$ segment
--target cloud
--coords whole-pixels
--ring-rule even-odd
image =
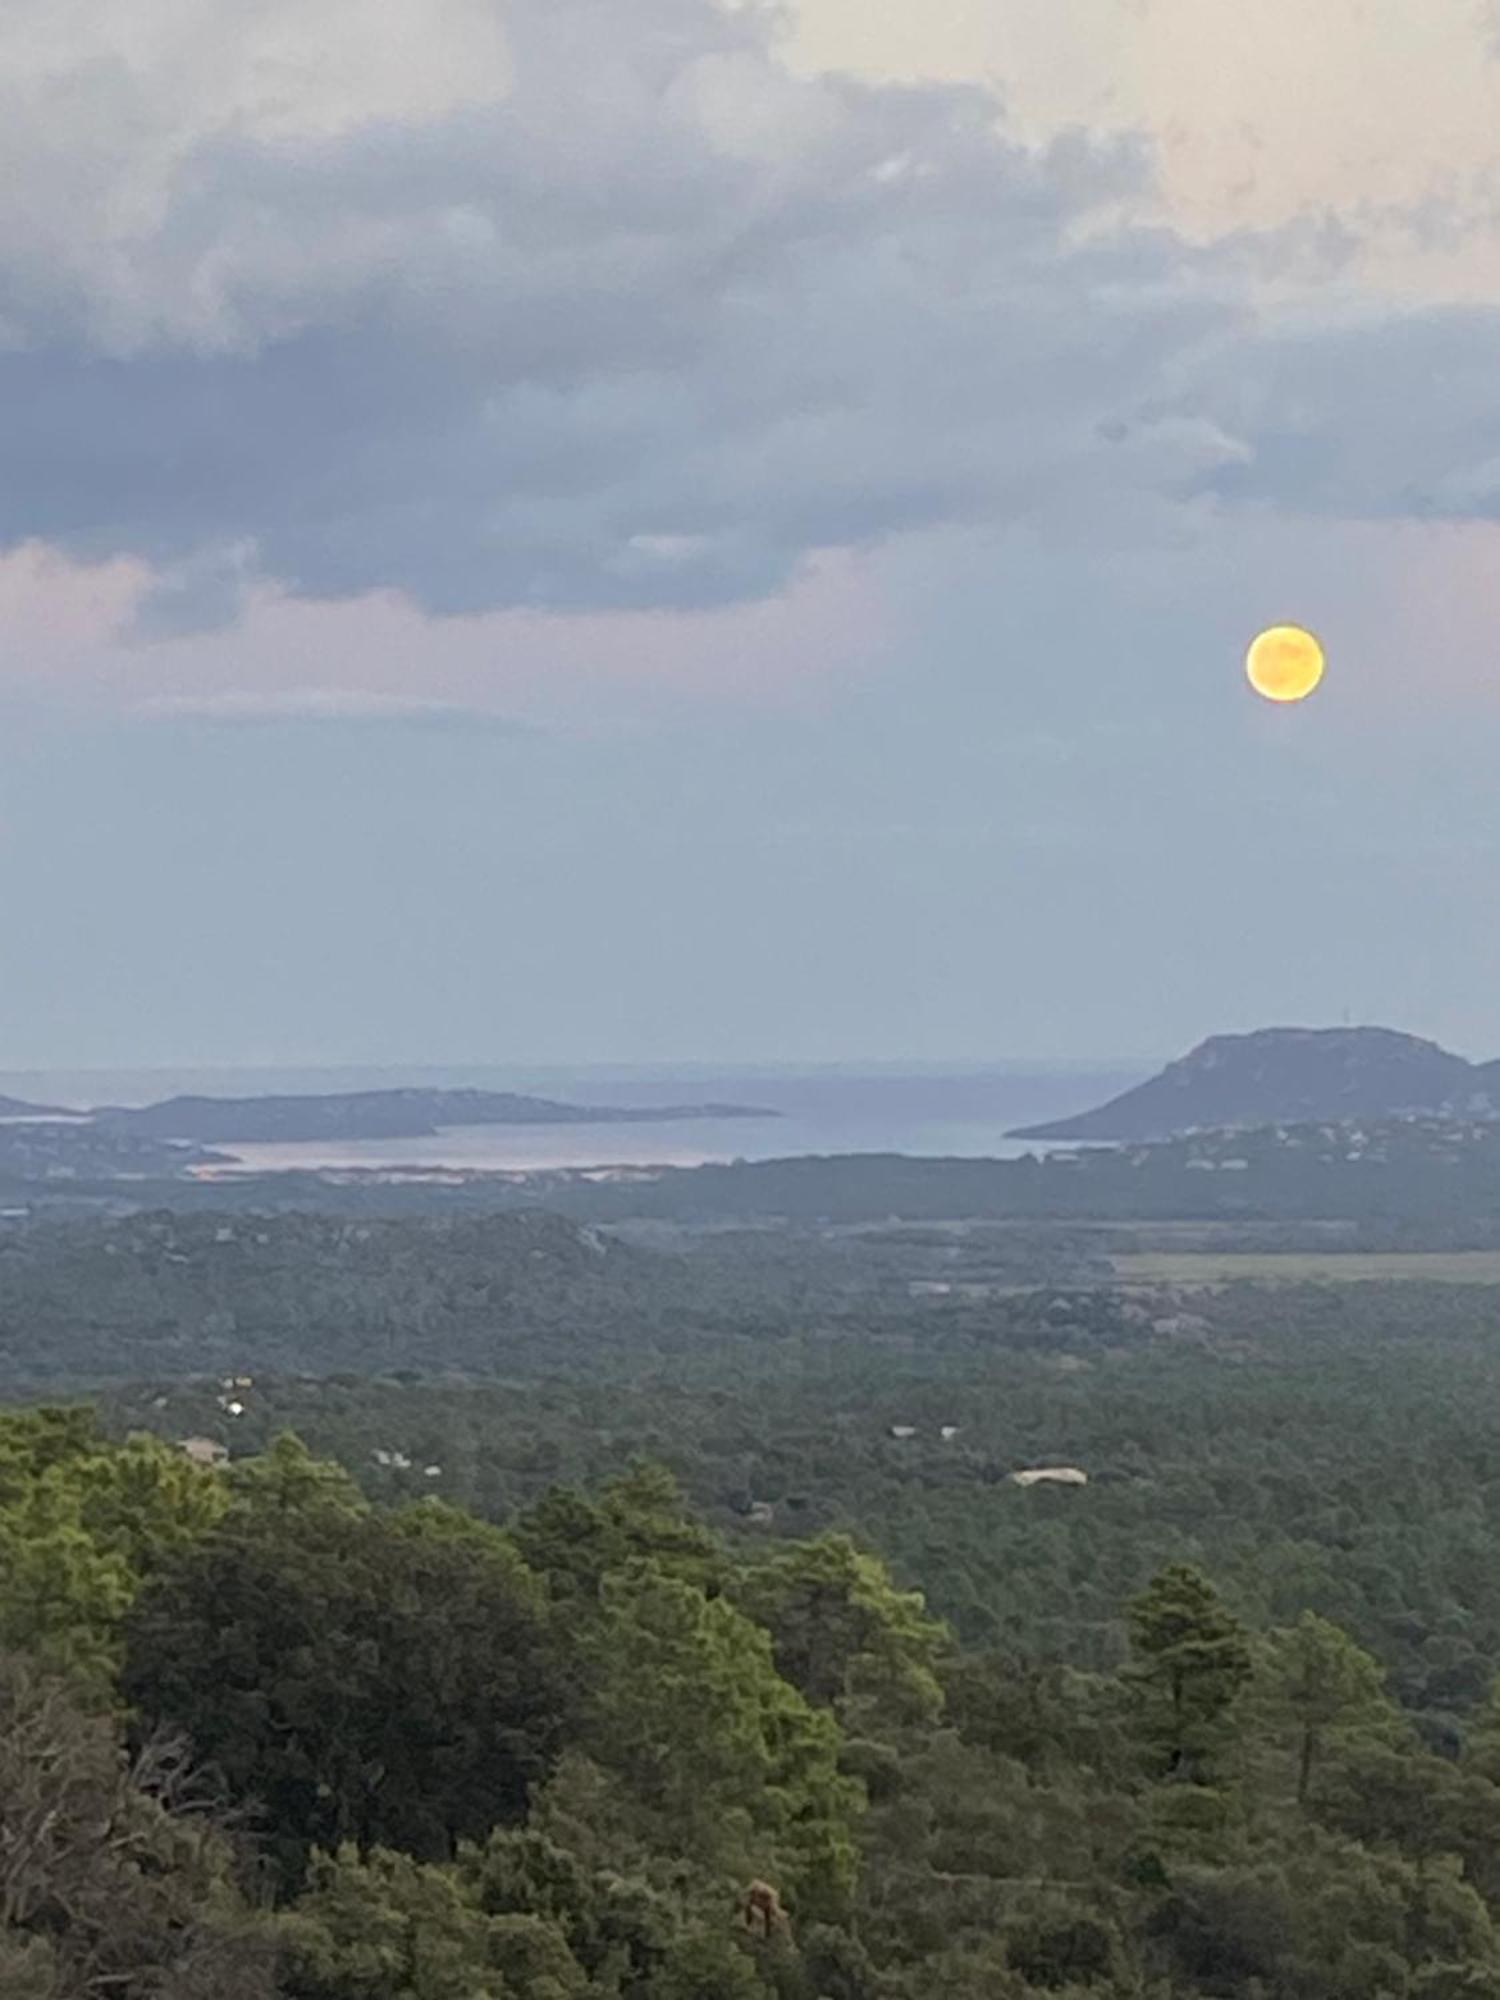
[[[137,614],[141,636],[207,629],[235,618],[259,583],[314,600],[396,591],[434,613],[702,609],[773,597],[817,556],[935,527],[1055,516],[1126,521],[1142,495],[1203,494],[1349,511],[1487,507],[1493,453],[1466,432],[1493,348],[1473,316],[1356,337],[1328,331],[1281,343],[1255,317],[1253,257],[1120,222],[1120,206],[1150,194],[1141,148],[1068,135],[1035,150],[1007,139],[990,94],[958,85],[898,86],[792,73],[780,59],[774,10],[694,0],[550,0],[395,7],[367,47],[344,0],[328,14],[276,0],[203,0],[191,36],[165,0],[82,0],[64,35],[51,0],[16,0],[18,59],[0,86],[0,510],[0,545],[40,539],[84,562],[130,557],[159,577]],[[1440,348],[1457,373],[1437,438],[1422,431],[1426,351]],[[1326,409],[1297,414],[1326,385]]]
[[[1261,339],[1195,399],[1198,409],[1211,397],[1219,418],[1242,443],[1195,483],[1225,499],[1269,502],[1286,511],[1346,519],[1464,520],[1500,518],[1500,410],[1493,391],[1500,368],[1500,310],[1464,307],[1368,318],[1350,326]]]
[[[504,92],[490,101],[402,112],[385,102],[372,122],[291,134],[244,117],[231,94],[216,129],[157,78],[174,45],[164,33],[137,66],[98,64],[87,47],[9,87],[0,127],[28,149],[32,208],[13,200],[0,215],[0,448],[7,464],[0,537],[42,537],[85,559],[124,552],[188,580],[159,609],[196,619],[234,606],[218,550],[250,550],[260,575],[313,598],[395,587],[432,610],[706,606],[776,593],[814,550],[861,545],[918,525],[1025,510],[1039,490],[1088,476],[1095,426],[1221,321],[1226,310],[1167,240],[1086,232],[1143,170],[1134,150],[1065,141],[1038,155],[1005,141],[983,92],[795,79],[779,62],[766,15],[689,0],[518,0],[508,11]],[[230,43],[256,30],[258,6],[209,9]],[[146,1],[118,0],[112,33]]]

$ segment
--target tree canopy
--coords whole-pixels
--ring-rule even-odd
[[[1070,2000],[1500,2000],[1500,1759],[1489,1709],[1454,1743],[1397,1703],[1376,1660],[1321,1612],[1268,1622],[1190,1563],[1167,1562],[1121,1608],[1130,1655],[1104,1671],[967,1649],[851,1534],[731,1543],[695,1516],[672,1479],[647,1463],[593,1491],[557,1488],[505,1528],[435,1499],[384,1506],[289,1436],[225,1472],[202,1473],[155,1445],[110,1441],[83,1417],[45,1410],[5,1420],[0,1502],[16,1553],[0,1679],[0,1990],[21,2000],[798,2000],[1017,2000],[1048,1993]],[[63,1522],[79,1560],[42,1593]]]

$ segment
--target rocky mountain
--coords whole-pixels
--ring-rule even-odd
[[[150,1138],[212,1144],[420,1138],[446,1128],[487,1125],[610,1124],[777,1115],[735,1105],[711,1104],[631,1108],[582,1106],[524,1095],[475,1089],[400,1088],[347,1093],[222,1098],[183,1095],[140,1108],[105,1107],[91,1114],[96,1127]]]
[[[1500,1062],[1473,1064],[1429,1041],[1376,1026],[1345,1029],[1278,1028],[1210,1038],[1146,1082],[1084,1114],[1014,1132],[1012,1138],[1136,1142],[1197,1130],[1430,1114],[1484,1117],[1500,1116]]]

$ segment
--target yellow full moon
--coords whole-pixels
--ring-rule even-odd
[[[1250,645],[1245,666],[1250,683],[1257,693],[1272,702],[1287,703],[1302,701],[1316,689],[1323,675],[1325,662],[1322,646],[1312,633],[1295,625],[1277,625],[1261,632]]]

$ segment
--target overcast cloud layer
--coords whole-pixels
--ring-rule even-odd
[[[1186,245],[1167,230],[1120,219],[1149,210],[1151,164],[1137,142],[1072,134],[1034,151],[1009,142],[987,92],[792,75],[766,14],[693,0],[519,0],[492,11],[447,0],[360,55],[365,13],[309,30],[281,0],[82,0],[16,0],[6,30],[28,54],[0,83],[1,538],[39,539],[90,560],[127,553],[160,574],[144,630],[210,625],[231,616],[257,577],[315,599],[393,587],[434,612],[714,605],[777,593],[812,552],[872,544],[906,531],[1206,493],[1351,516],[1490,516],[1500,504],[1499,324],[1485,310],[1358,313],[1341,289],[1334,324],[1309,323],[1306,287],[1272,309],[1267,275],[1334,276],[1339,244]]]
[[[1471,0],[1006,0],[795,0],[784,16],[682,0],[8,0],[0,93],[0,899],[9,947],[0,1014],[3,1064],[1167,1056],[1208,1031],[1351,1013],[1500,1053],[1500,818],[1500,47]],[[1254,701],[1240,671],[1250,633],[1286,616],[1314,624],[1330,649],[1323,690],[1293,715]]]

